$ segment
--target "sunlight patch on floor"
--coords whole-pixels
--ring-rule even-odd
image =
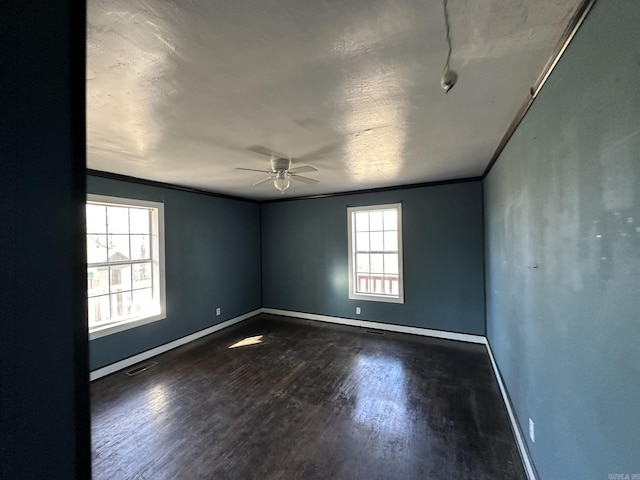
[[[248,337],[228,347],[230,349],[238,347],[248,346],[257,344],[262,343],[262,335],[257,336],[249,337]]]

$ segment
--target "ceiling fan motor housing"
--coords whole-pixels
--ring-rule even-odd
[[[272,168],[274,171],[278,171],[289,170],[291,166],[291,162],[290,159],[286,158],[273,158],[271,161]]]

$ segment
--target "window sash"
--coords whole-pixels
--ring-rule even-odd
[[[100,267],[116,266],[123,265],[130,265],[144,263],[153,263],[152,257],[147,259],[139,259],[128,261],[101,262],[87,263],[87,268]],[[384,252],[387,253],[395,253],[393,252]]]
[[[349,298],[354,299],[369,300],[396,303],[404,303],[403,278],[402,239],[402,214],[401,203],[396,204],[378,205],[348,208],[349,274]],[[396,233],[396,238],[393,246],[398,248],[387,249],[382,245],[383,250],[357,248],[356,241],[358,235],[366,234],[370,237],[371,233]],[[357,255],[369,255],[368,261],[371,262],[371,255],[382,255],[382,266],[373,271],[371,263],[367,265],[368,271],[362,271],[357,268]],[[362,225],[356,225],[356,214],[361,212],[375,213],[377,217],[381,216],[385,219],[382,226],[372,225],[370,214]],[[365,277],[368,279],[364,282],[369,290],[377,288],[375,282],[379,280],[382,287],[382,292],[376,292],[360,290],[360,283]],[[393,225],[387,225],[385,213],[392,210],[397,219]],[[387,255],[397,255],[397,264],[390,268],[385,263]],[[384,293],[387,289],[386,282],[393,282],[397,282],[397,293]],[[395,290],[390,283],[389,290]]]
[[[142,240],[145,251],[139,253],[147,258],[135,258],[87,262],[87,276],[91,269],[107,268],[106,278],[102,285],[94,287],[92,293],[87,287],[87,298],[94,302],[103,297],[102,309],[108,314],[103,322],[92,322],[93,312],[89,312],[89,331],[90,339],[96,338],[147,323],[165,318],[164,239],[164,216],[163,203],[116,197],[110,197],[88,194],[86,204],[127,209],[126,230],[122,221],[115,227],[116,231],[110,231],[108,207],[104,209],[104,229],[101,221],[93,221],[91,231],[86,232],[88,244],[91,236],[102,235],[106,237],[113,235],[120,237],[122,255],[132,256],[132,243],[136,245]],[[148,222],[137,228],[132,225],[132,210],[147,210]],[[122,284],[114,284],[113,267],[129,268],[128,272],[121,272]],[[148,265],[146,273],[136,281],[136,265]],[[127,309],[127,313],[118,313],[120,300],[116,300],[117,295],[122,295]],[[143,304],[143,311],[135,310]],[[134,239],[145,235],[147,239]],[[96,224],[102,231],[96,232]],[[128,243],[128,253],[124,250]]]

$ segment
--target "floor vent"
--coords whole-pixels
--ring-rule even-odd
[[[143,372],[151,368],[156,365],[157,365],[157,362],[148,362],[131,369],[125,372],[127,376],[134,376]]]
[[[370,330],[364,330],[364,333],[369,334],[382,336],[386,333],[380,331]]]

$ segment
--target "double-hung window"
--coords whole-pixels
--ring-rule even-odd
[[[165,318],[163,211],[162,203],[107,196],[87,195],[86,211],[87,269],[88,297],[88,314],[89,334],[92,339]]]
[[[349,298],[398,303],[404,303],[402,265],[402,209],[400,203],[348,208],[349,266],[349,283],[350,291]]]

